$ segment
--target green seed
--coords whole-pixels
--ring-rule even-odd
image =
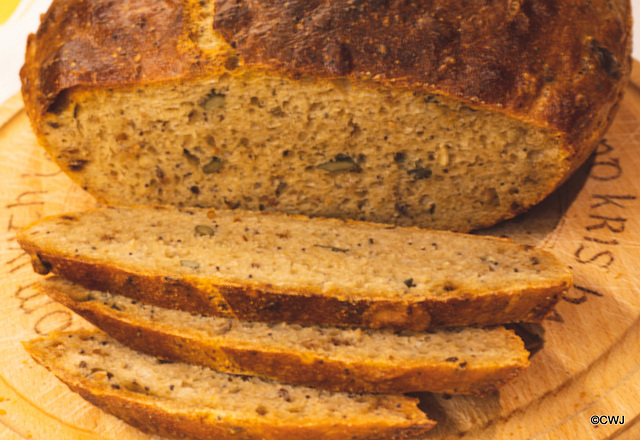
[[[315,167],[330,172],[353,170],[358,169],[358,164],[350,157],[346,155],[338,154],[334,160],[320,164]]]
[[[432,170],[428,167],[416,167],[415,169],[409,170],[407,172],[408,174],[413,176],[416,180],[426,179],[430,178],[432,174]]]
[[[215,234],[215,230],[211,227],[206,225],[196,225],[195,230],[196,234],[200,236],[212,236]]]
[[[205,165],[204,165],[202,169],[205,174],[211,174],[219,172],[222,167],[222,160],[216,156],[213,156],[209,162]]]
[[[322,245],[314,244],[315,247],[329,249],[334,252],[348,253],[349,249],[338,248],[333,246]]]
[[[225,102],[225,95],[216,93],[213,91],[204,98],[200,104],[204,109],[205,111],[210,112],[223,106]]]
[[[181,260],[180,262],[181,266],[190,268],[196,270],[194,269],[198,269],[200,266],[201,265],[197,262],[190,260]]]

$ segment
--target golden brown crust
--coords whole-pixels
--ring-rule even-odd
[[[64,91],[77,86],[115,86],[192,77],[205,69],[205,60],[189,36],[185,1],[177,0],[133,0],[125,2],[117,2],[101,0],[55,0],[42,19],[38,32],[29,36],[26,55],[26,61],[21,73],[25,104],[31,118],[37,121],[48,111],[56,112],[56,102],[65,98]]]
[[[154,324],[95,301],[80,302],[70,298],[55,284],[44,282],[39,285],[46,294],[74,311],[122,343],[134,349],[169,361],[195,364],[234,374],[252,375],[274,379],[282,382],[352,393],[389,393],[427,391],[443,393],[484,395],[496,389],[525,370],[528,365],[528,353],[521,346],[520,357],[517,361],[505,362],[499,365],[474,365],[463,362],[450,361],[423,363],[413,365],[377,362],[364,359],[360,362],[334,359],[317,353],[285,352],[278,348],[257,344],[247,341],[240,347],[223,340],[206,339],[196,334],[184,333],[166,326]]]
[[[216,316],[234,317],[242,320],[255,321],[349,326],[419,331],[436,327],[475,325],[483,326],[513,322],[540,322],[553,308],[563,292],[571,286],[571,273],[564,278],[535,285],[523,291],[501,290],[470,294],[459,292],[455,297],[435,298],[407,298],[351,297],[347,295],[328,295],[302,289],[290,290],[256,283],[240,285],[223,284],[219,281],[186,276],[175,278],[157,272],[148,272],[90,261],[80,257],[66,256],[35,247],[26,237],[19,237],[20,245],[56,274],[89,289],[107,291],[166,308]]]
[[[597,109],[611,107],[621,89],[621,79],[630,73],[630,6],[628,0],[581,2],[565,0],[481,1],[444,0],[427,2],[298,0],[294,1],[250,1],[216,0],[215,27],[239,52],[246,65],[312,76],[347,76],[355,80],[371,78],[373,82],[390,87],[405,87],[436,92],[497,108],[567,134],[575,140],[602,116],[594,113]]]
[[[334,419],[318,420],[314,425],[297,425],[289,423],[276,424],[263,421],[258,416],[237,417],[222,410],[181,408],[160,398],[131,391],[121,387],[109,387],[58,367],[48,359],[49,354],[41,350],[32,340],[23,344],[30,355],[39,363],[45,366],[72,390],[88,401],[145,432],[178,439],[188,438],[201,440],[220,439],[259,439],[263,440],[312,439],[342,440],[346,438],[371,439],[407,439],[414,438],[432,428],[435,424],[416,409],[407,408],[408,416],[405,422],[381,421],[377,424],[368,423],[356,424],[353,420],[342,423]]]
[[[253,68],[324,77],[346,76],[354,81],[394,88],[401,87],[447,95],[483,107],[510,114],[515,117],[553,130],[563,139],[567,153],[567,176],[587,159],[610,124],[631,70],[631,24],[629,0],[581,2],[569,0],[479,1],[445,0],[432,2],[299,0],[295,1],[250,1],[216,0],[215,27],[238,51],[245,65]],[[513,207],[513,216],[526,207]]]
[[[566,140],[568,151],[568,168],[575,168],[590,152],[607,127],[630,72],[631,26],[629,0],[594,0],[588,3],[571,0],[476,1],[446,0],[431,2],[298,0],[294,1],[215,1],[215,30],[220,32],[241,56],[241,65],[248,70],[264,70],[296,76],[346,77],[361,85],[422,90],[455,97],[472,105],[485,106],[552,129]],[[38,33],[30,37],[22,76],[25,100],[32,119],[37,120],[72,86],[119,86],[173,79],[188,79],[218,69],[228,55],[224,50],[212,58],[203,56],[190,38],[188,9],[199,7],[180,0],[137,0],[130,2],[106,2],[102,0],[55,0]]]
[[[622,72],[620,60],[624,60],[628,33],[628,12],[620,0],[613,9],[608,1],[594,1],[586,5],[573,1],[534,0],[517,2],[452,0],[424,2],[376,1],[365,0],[349,1],[306,0],[252,1],[216,0],[214,26],[239,52],[246,64],[295,73],[299,75],[371,77],[383,84],[436,90],[451,95],[508,109],[515,113],[529,114],[544,92],[554,93],[568,87],[589,90],[600,84],[605,92],[611,89]],[[551,124],[562,130],[574,126],[584,108],[570,108],[559,95],[553,105],[563,105],[545,114]],[[577,94],[566,90],[573,97]]]
[[[21,74],[26,108],[40,141],[70,177],[100,198],[105,196],[77,173],[84,160],[60,161],[60,153],[45,137],[54,114],[65,107],[70,89],[91,92],[91,88],[135,91],[136,85],[166,82],[180,83],[202,77],[215,77],[230,69],[236,77],[260,74],[328,80],[338,77],[347,78],[353,87],[378,89],[392,93],[409,90],[419,95],[433,93],[458,100],[468,107],[507,114],[517,121],[546,129],[559,139],[558,171],[540,189],[520,201],[504,205],[495,216],[478,215],[453,229],[468,230],[488,226],[526,211],[565,181],[591,154],[610,125],[631,72],[631,20],[629,0],[596,0],[586,3],[573,0],[465,1],[408,2],[361,0],[354,1],[215,1],[213,30],[204,30],[205,37],[215,40],[221,34],[229,44],[221,39],[214,49],[197,45],[196,17],[215,0],[137,0],[127,3],[98,0],[55,0],[38,33],[29,38],[26,61]]]
[[[355,426],[347,424],[337,424],[327,421],[325,426],[285,425],[267,425],[256,420],[251,423],[241,420],[230,420],[214,421],[206,411],[200,412],[191,410],[173,411],[160,407],[151,399],[143,399],[132,393],[113,391],[107,389],[99,390],[93,389],[90,383],[77,380],[67,382],[64,377],[60,377],[71,389],[88,401],[143,431],[149,433],[177,439],[189,438],[195,440],[225,439],[270,440],[298,440],[302,439],[317,440],[343,440],[347,438],[355,438],[363,440],[399,440],[416,438],[433,427],[435,423],[431,421],[416,423],[407,422],[406,426],[371,426]]]

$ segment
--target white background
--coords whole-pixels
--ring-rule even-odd
[[[22,0],[20,4],[12,16],[4,25],[0,26],[0,104],[20,90],[20,85],[18,77],[18,73],[24,58],[24,51],[27,35],[36,30],[39,23],[39,15],[47,9],[52,0]],[[636,60],[640,60],[640,0],[632,0],[633,14],[635,19],[634,24],[634,42],[633,55]]]

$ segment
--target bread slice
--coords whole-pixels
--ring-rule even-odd
[[[478,5],[457,0],[411,2],[333,1],[132,0],[125,2],[99,2],[95,0],[54,0],[37,33],[29,39],[22,79],[25,105],[41,144],[68,175],[100,200],[111,204],[168,204],[275,211],[465,231],[489,225],[515,215],[543,199],[587,159],[610,124],[631,71],[631,16],[629,0],[592,0],[578,11],[573,0],[556,0],[533,6],[527,1],[503,1]]]
[[[306,217],[238,211],[152,207],[122,208],[104,207],[80,213],[59,215],[39,221],[17,234],[20,245],[33,256],[34,268],[42,273],[51,271],[85,287],[123,295],[162,307],[209,315],[235,317],[242,320],[355,326],[419,331],[427,328],[473,324],[488,325],[517,321],[541,321],[572,282],[571,271],[549,253],[507,240],[333,219],[310,219]]]
[[[85,399],[130,424],[148,433],[179,439],[185,438],[206,440],[217,439],[295,440],[310,439],[394,439],[415,438],[435,425],[417,408],[417,399],[398,395],[365,395],[337,393],[305,387],[287,385],[255,378],[225,374],[207,368],[178,363],[167,363],[129,349],[102,333],[85,331],[53,334],[45,338],[23,343],[29,354]]]
[[[467,327],[432,331],[427,333],[397,333],[387,330],[366,330],[319,326],[304,326],[281,323],[273,324],[239,321],[232,318],[208,317],[152,306],[117,295],[85,289],[54,276],[40,283],[40,288],[53,298],[79,314],[130,348],[167,360],[207,366],[218,371],[271,378],[283,382],[339,391],[385,393],[425,391],[482,395],[494,390],[526,369],[528,365],[528,353],[514,332],[500,327],[483,329]]]

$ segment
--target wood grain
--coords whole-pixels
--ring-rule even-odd
[[[492,395],[484,398],[430,394],[420,394],[422,408],[439,424],[425,439],[594,439],[623,440],[640,438],[640,356],[636,355],[640,342],[640,187],[640,155],[635,151],[640,145],[640,88],[630,85],[610,131],[588,163],[559,190],[527,214],[483,233],[506,236],[551,250],[574,269],[576,287],[567,293],[552,316],[541,325],[522,325],[519,331],[544,341],[542,348],[533,355],[531,367],[525,374]],[[86,208],[97,203],[59,171],[36,142],[18,96],[0,107],[0,156],[4,186],[0,196],[0,227],[4,230],[0,245],[0,269],[4,281],[0,286],[0,295],[5,305],[0,312],[4,328],[0,349],[0,440],[17,438],[112,439],[125,440],[150,438],[82,400],[29,358],[19,342],[53,330],[91,327],[79,318],[31,288],[38,276],[32,272],[28,258],[15,243],[15,230],[45,215]],[[593,415],[624,416],[625,424],[593,425],[590,420]]]

